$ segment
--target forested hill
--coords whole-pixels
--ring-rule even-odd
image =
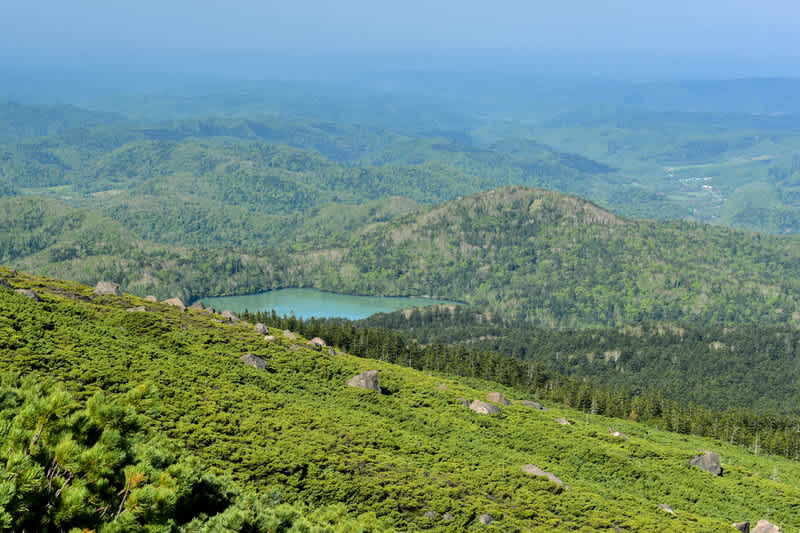
[[[310,255],[306,279],[325,289],[372,294],[420,294],[463,300],[479,308],[538,325],[561,327],[624,323],[643,320],[731,321],[798,324],[800,320],[800,277],[796,267],[800,258],[800,241],[684,222],[662,222],[621,218],[579,198],[539,189],[507,187],[449,202],[422,212],[373,226],[358,234],[347,249]]]
[[[799,463],[719,440],[671,433],[634,422],[568,408],[547,396],[534,403],[536,388],[514,387],[453,373],[442,365],[457,358],[432,359],[441,369],[421,371],[379,360],[354,356],[332,338],[319,350],[296,332],[253,324],[204,310],[186,309],[122,294],[105,284],[96,289],[71,282],[34,277],[0,268],[0,487],[0,529],[15,531],[125,531],[228,532],[276,531],[317,533],[420,531],[728,531],[732,522],[767,519],[788,531],[800,527],[797,510]],[[719,454],[721,476],[690,465],[690,461],[708,448]],[[347,385],[355,375],[375,369],[380,391]],[[549,376],[529,367],[528,384],[542,386]],[[477,413],[463,404],[475,400],[496,414]]]
[[[247,293],[284,287],[312,287],[355,294],[433,296],[464,301],[477,309],[538,326],[573,327],[622,324],[641,320],[789,324],[800,324],[800,278],[796,266],[800,260],[799,239],[755,234],[693,223],[623,219],[579,198],[539,189],[508,187],[467,197],[380,223],[381,213],[399,214],[403,211],[379,202],[347,216],[350,206],[311,215],[293,234],[298,244],[264,247],[177,248],[145,243],[128,230],[101,217],[49,201],[13,198],[0,202],[3,211],[2,262],[62,277],[87,281],[104,273],[137,294],[178,295],[188,299],[210,295]],[[335,246],[313,247],[319,241],[339,243]]]

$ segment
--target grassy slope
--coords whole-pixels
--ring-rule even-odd
[[[0,271],[15,287],[33,287],[44,299],[39,304],[0,287],[0,360],[6,369],[56,378],[80,396],[101,388],[113,394],[143,382],[153,382],[160,392],[162,411],[153,423],[218,471],[229,472],[255,491],[278,486],[287,499],[319,504],[343,501],[352,515],[373,511],[400,529],[430,528],[453,531],[482,528],[475,517],[488,511],[496,520],[488,530],[505,531],[524,530],[725,531],[733,520],[756,520],[767,515],[786,530],[798,527],[800,467],[791,461],[751,454],[719,442],[678,436],[615,420],[614,427],[630,436],[626,443],[608,435],[611,420],[557,408],[539,412],[518,404],[504,408],[502,416],[478,416],[460,405],[459,397],[483,399],[497,384],[427,375],[413,370],[339,353],[333,356],[300,348],[293,351],[287,338],[270,345],[247,324],[224,324],[211,315],[187,312],[130,297],[95,297],[89,287]],[[696,450],[709,448],[721,453],[725,474],[717,478],[686,465]],[[383,395],[344,386],[357,371],[379,369]],[[564,490],[543,479],[528,477],[519,469],[530,462],[558,475],[569,487]],[[237,357],[249,351],[267,358],[271,369],[267,373],[242,365]],[[671,517],[656,507],[667,502],[678,514]],[[125,312],[134,305],[146,305],[147,312]],[[564,416],[574,424],[561,427],[554,419]],[[522,400],[520,393],[504,389],[507,396]],[[446,511],[456,518],[448,524],[441,519]],[[438,514],[431,520],[423,515],[430,509]]]

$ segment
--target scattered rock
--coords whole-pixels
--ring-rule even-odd
[[[224,310],[221,314],[222,317],[232,322],[238,322],[239,318],[237,318],[239,317],[229,310]]]
[[[759,520],[755,527],[751,529],[751,533],[782,533],[779,527],[771,523],[766,520]]]
[[[37,293],[30,289],[27,289],[22,288],[18,289],[14,289],[16,293],[24,296],[35,301],[41,301],[41,300]]]
[[[674,515],[676,514],[673,508],[667,504],[663,503],[658,506],[658,508],[666,512]]]
[[[611,436],[619,438],[623,440],[623,441],[627,441],[628,437],[624,434],[618,431],[616,431],[612,428],[610,426],[608,429],[611,434]]]
[[[309,342],[321,348],[322,347],[326,347],[327,345],[325,341],[319,337],[312,338]]]
[[[283,332],[283,336],[289,339],[295,340],[296,338],[297,340],[297,335],[292,332],[289,330],[284,330]]]
[[[439,383],[437,387],[437,390],[441,391],[445,391],[448,389],[446,385],[442,383]]]
[[[0,277],[0,287],[11,288],[11,287],[10,283],[6,280],[4,278]]]
[[[119,288],[119,285],[115,283],[106,281],[99,281],[96,286],[94,290],[94,294],[101,296],[106,295],[123,296]]]
[[[329,355],[334,356],[336,353],[335,349],[333,347],[329,347],[328,349]]]
[[[309,341],[306,343],[306,347],[311,350],[317,351],[321,351],[322,347],[310,341]]]
[[[153,295],[147,295],[144,299],[149,302],[158,302],[158,299]]]
[[[176,298],[171,298],[163,301],[165,302],[162,302],[172,306],[173,306],[181,310],[181,311],[185,311],[186,307],[180,298],[174,297]]]
[[[277,338],[273,335],[265,335],[264,340],[267,342],[273,343],[277,341]]]
[[[378,382],[378,370],[368,370],[357,375],[350,379],[347,383],[348,386],[366,389],[381,392],[381,389]]]
[[[485,414],[489,415],[498,413],[502,412],[500,408],[493,404],[484,402],[478,400],[474,400],[469,406],[470,409],[479,414]]]
[[[694,466],[718,476],[722,474],[722,469],[720,465],[720,459],[717,453],[709,451],[705,451],[702,455],[695,456],[690,461],[690,466]]]
[[[129,312],[140,312],[147,311],[147,308],[144,306],[136,306],[138,307],[127,308],[126,311]]]
[[[424,513],[424,517],[428,519],[435,519],[436,515],[436,512],[432,511],[428,511]]]
[[[255,331],[263,335],[267,335],[269,332],[268,327],[264,325],[265,324],[259,322],[254,325],[254,327]]]
[[[488,514],[480,514],[478,518],[479,522],[485,525],[486,525],[490,524],[493,520],[492,516]]]
[[[290,351],[297,351],[299,348],[299,346],[295,344],[291,344],[289,348]]]
[[[442,517],[443,521],[448,522],[453,520],[454,518],[454,517],[450,512],[446,512]]]
[[[552,473],[543,470],[536,466],[532,464],[527,464],[522,467],[522,471],[528,474],[544,477],[548,478],[549,480],[558,485],[563,487],[564,485],[563,481]]]
[[[191,305],[188,308],[196,311],[202,311],[206,310],[206,308],[204,304],[200,301],[196,301]]]
[[[268,367],[266,361],[262,358],[251,353],[247,353],[239,358],[244,364],[252,366],[257,369],[264,370]]]
[[[742,533],[750,533],[750,523],[748,522],[740,522],[738,523],[734,523],[733,522],[732,527],[736,529]]]
[[[490,392],[487,396],[487,401],[500,404],[500,405],[507,406],[511,403],[506,399],[502,393],[496,392]]]
[[[523,400],[519,402],[523,405],[536,409],[545,411],[547,409],[537,402],[528,400]]]
[[[458,398],[458,401],[465,407],[469,407],[469,403],[466,399],[462,398]]]
[[[568,421],[564,418],[558,418],[557,417],[556,422],[562,425],[571,425],[569,421]]]

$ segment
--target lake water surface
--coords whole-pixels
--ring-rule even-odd
[[[456,302],[417,297],[390,297],[356,296],[332,293],[309,288],[292,288],[247,295],[206,298],[200,299],[203,303],[217,310],[230,310],[238,314],[246,309],[252,312],[274,309],[278,315],[287,315],[293,313],[297,318],[322,317],[339,317],[356,320],[381,312],[390,312],[409,308],[441,304],[452,304],[461,305]]]

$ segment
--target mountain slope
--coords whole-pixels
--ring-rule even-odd
[[[392,364],[306,349],[303,339],[292,340],[275,329],[276,342],[268,343],[250,324],[223,322],[222,316],[186,311],[128,296],[97,296],[86,286],[0,271],[13,288],[32,288],[42,298],[39,303],[0,286],[0,359],[7,370],[55,379],[80,398],[100,390],[115,399],[137,385],[150,384],[158,390],[162,408],[149,422],[215,472],[228,473],[251,491],[271,490],[279,499],[319,506],[341,503],[349,516],[399,529],[519,531],[541,528],[552,531],[726,531],[733,520],[756,520],[766,515],[788,530],[797,526],[800,472],[796,462],[752,454],[713,440],[680,437],[627,422],[557,408],[542,412],[515,402],[494,416],[479,415],[462,406],[459,397],[481,399],[497,388],[517,401],[526,395],[494,384],[442,375],[434,377]],[[720,478],[687,465],[699,448],[719,451],[725,471]],[[365,369],[378,369],[383,394],[345,386],[350,377]],[[526,464],[535,464],[561,478],[566,486],[521,471]],[[244,365],[238,358],[249,352],[267,359],[267,371]],[[609,423],[627,435],[627,441],[608,434]],[[494,519],[487,529],[477,518],[486,513]],[[676,509],[674,516],[657,508],[663,502]],[[572,421],[571,426],[556,423],[558,416]]]
[[[308,275],[321,288],[354,293],[430,295],[463,301],[501,315],[547,326],[578,326],[623,323],[642,320],[751,321],[797,324],[800,318],[796,264],[800,258],[800,241],[697,224],[624,219],[577,198],[539,189],[507,187],[449,202],[417,214],[367,228],[352,240],[349,247],[332,256],[321,254],[309,258]]]

